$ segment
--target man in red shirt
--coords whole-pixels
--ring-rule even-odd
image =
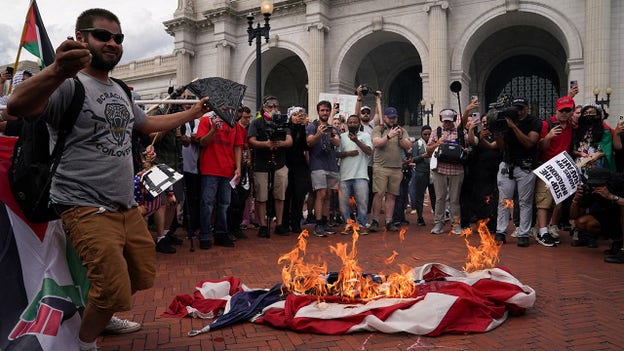
[[[231,199],[231,189],[230,180],[236,185],[240,179],[242,152],[246,131],[236,122],[232,128],[212,112],[201,118],[196,136],[199,141],[201,149],[199,163],[199,170],[201,177],[200,222],[201,233],[199,237],[201,249],[210,249],[212,236],[211,220],[214,207],[216,206],[214,233],[214,244],[227,247],[234,247],[234,241],[228,237],[227,218],[227,212]]]
[[[556,102],[556,114],[547,120],[543,121],[543,125],[539,143],[539,147],[541,151],[540,158],[541,162],[546,162],[558,154],[564,151],[570,151],[573,132],[573,127],[571,119],[575,105],[574,100],[569,96],[560,97]],[[541,179],[537,178],[535,188],[535,198],[537,210],[537,218],[536,218],[538,230],[537,240],[541,245],[552,247],[559,243],[559,236],[557,224],[560,218],[561,210],[561,204],[555,206],[554,200],[547,185]]]

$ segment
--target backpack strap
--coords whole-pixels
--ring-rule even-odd
[[[74,77],[74,93],[70,104],[68,108],[64,113],[64,117],[59,125],[59,128],[56,143],[50,158],[53,160],[51,171],[52,175],[54,173],[62,155],[62,152],[64,148],[67,135],[71,132],[84,103],[85,92],[84,87],[78,77]]]
[[[119,79],[113,77],[109,77],[110,79],[122,87],[122,88],[126,93],[131,103],[133,103],[132,91],[130,89],[125,82]]]

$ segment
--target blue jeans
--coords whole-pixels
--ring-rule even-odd
[[[357,179],[341,180],[340,184],[339,201],[341,210],[345,223],[350,217],[351,210],[349,204],[349,200],[352,195],[354,196],[357,207],[357,224],[362,227],[366,225],[367,219],[368,206],[369,184],[368,179]]]
[[[228,231],[227,224],[227,210],[230,204],[232,188],[229,184],[230,179],[224,177],[205,175],[201,175],[201,182],[200,218],[200,233],[199,240],[212,240],[211,218],[215,203],[217,207],[215,215],[215,235],[227,235]]]

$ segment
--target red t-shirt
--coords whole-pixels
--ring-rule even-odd
[[[216,117],[203,116],[200,120],[197,132],[197,138],[199,139],[207,134],[211,128],[210,119],[212,119],[217,130],[210,143],[201,148],[199,159],[199,170],[201,175],[206,175],[219,176],[229,178],[233,177],[236,166],[234,154],[234,146],[240,146],[242,153],[242,148],[246,139],[246,131],[239,123],[235,123],[235,127],[231,127],[226,123]]]
[[[562,132],[558,135],[552,138],[550,142],[549,149],[541,150],[540,157],[542,161],[547,161],[563,151],[567,151],[570,152],[571,142],[572,144],[573,129],[572,124],[568,122],[565,129],[562,129]],[[542,131],[540,137],[543,138],[548,134],[550,130],[548,121],[542,121]],[[558,123],[556,116],[551,116],[549,119],[551,123]]]

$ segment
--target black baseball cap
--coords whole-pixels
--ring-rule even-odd
[[[512,105],[515,106],[529,106],[529,105],[526,99],[522,98],[517,98],[512,101]]]

